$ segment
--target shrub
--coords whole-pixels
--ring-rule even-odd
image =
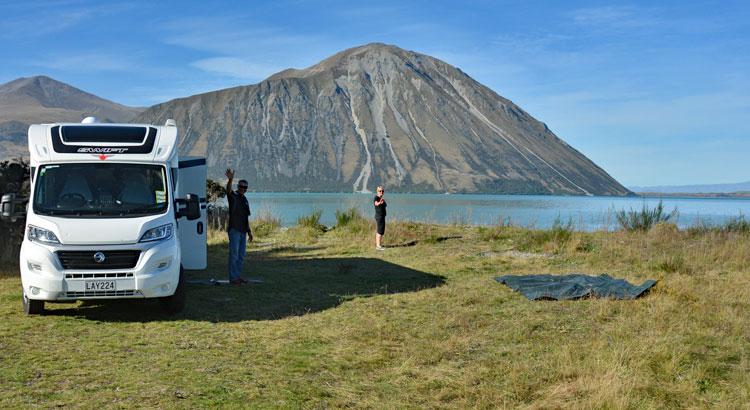
[[[220,206],[214,203],[208,203],[207,208],[207,225],[209,230],[224,231],[227,229],[226,224],[228,220],[228,208],[224,206]]]
[[[732,217],[721,226],[721,230],[725,232],[744,233],[750,233],[750,221],[746,220],[743,214],[741,214],[737,217]]]
[[[297,225],[301,227],[311,228],[311,229],[319,231],[325,231],[326,227],[320,223],[320,219],[322,215],[322,210],[318,209],[313,209],[309,215],[302,215],[298,217],[297,221]]]
[[[281,219],[270,211],[264,210],[259,212],[257,217],[251,222],[251,227],[254,237],[267,237],[281,227]]]
[[[660,222],[666,222],[672,219],[677,219],[678,213],[676,206],[669,214],[665,210],[661,199],[657,206],[651,209],[644,203],[643,208],[639,211],[631,209],[629,211],[621,210],[616,212],[616,218],[621,228],[627,231],[647,231]]]
[[[567,243],[570,239],[574,230],[573,222],[572,219],[568,219],[567,223],[563,224],[559,216],[558,216],[553,223],[553,225],[550,230],[552,239],[557,245],[562,246]]]
[[[580,237],[574,244],[573,248],[576,252],[587,253],[593,252],[596,248],[596,245],[592,239],[588,237]]]
[[[30,185],[29,182],[29,164],[22,159],[14,160],[0,162],[0,195],[10,193],[15,193],[21,198],[28,198]],[[0,237],[0,263],[7,267],[15,267],[18,262],[18,257],[25,227],[25,218],[20,218],[15,221],[4,221],[0,220],[0,232],[4,233]]]
[[[701,236],[707,233],[712,232],[718,229],[710,223],[703,219],[700,219],[686,229],[688,235],[692,237],[696,237]]]
[[[358,208],[352,207],[345,210],[337,210],[335,214],[336,218],[336,229],[345,232],[359,234],[372,230],[370,221],[362,215]]]
[[[352,223],[360,220],[364,220],[364,218],[356,207],[352,207],[346,210],[336,210],[335,214],[336,220],[336,228],[342,228]]]
[[[492,226],[480,226],[478,229],[479,238],[483,241],[495,241],[509,238],[511,234],[511,229],[512,225],[510,217],[504,217],[500,216]]]
[[[750,221],[745,218],[744,214],[740,214],[739,216],[732,217],[723,223],[721,224],[712,223],[700,220],[686,230],[692,236],[699,236],[710,232],[719,233],[736,233],[745,234],[750,233]]]

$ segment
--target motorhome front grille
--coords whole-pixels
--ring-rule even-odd
[[[70,291],[66,292],[66,297],[70,298],[93,297],[101,297],[124,296],[134,296],[137,292],[134,290],[121,290],[119,291]]]
[[[105,270],[106,269],[131,269],[135,267],[140,256],[141,250],[114,250],[112,251],[60,251],[56,252],[63,269],[80,269],[84,270],[89,269]]]
[[[118,273],[97,273],[75,274],[66,274],[65,277],[67,279],[89,279],[112,278],[128,278],[133,277],[133,272],[120,272]]]

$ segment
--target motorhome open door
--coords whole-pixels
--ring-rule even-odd
[[[187,270],[201,270],[207,268],[207,229],[206,222],[207,218],[206,187],[207,170],[205,157],[180,157],[177,179],[176,198],[184,198],[189,194],[197,194],[200,199],[200,218],[193,220],[189,220],[183,217],[178,219],[178,232],[181,248],[182,265]]]

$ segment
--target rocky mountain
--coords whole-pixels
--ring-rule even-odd
[[[28,156],[26,142],[28,126],[32,123],[65,122],[78,122],[87,116],[95,116],[104,122],[128,122],[144,109],[128,107],[103,99],[66,84],[45,76],[36,76],[19,79],[0,85],[0,159],[18,156]]]
[[[596,165],[515,104],[474,80],[457,68],[429,56],[382,44],[370,44],[341,52],[307,69],[289,69],[276,74],[258,84],[221,90],[174,100],[151,107],[136,118],[137,122],[162,123],[168,118],[175,118],[182,131],[180,151],[188,154],[207,155],[210,177],[221,179],[225,167],[237,168],[239,176],[250,180],[251,189],[277,191],[372,191],[378,185],[384,185],[392,192],[462,192],[593,195],[626,195],[630,192]]]

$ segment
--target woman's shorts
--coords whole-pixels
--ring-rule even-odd
[[[375,218],[376,224],[376,232],[381,235],[384,235],[385,231],[385,217],[377,218],[378,217]]]

